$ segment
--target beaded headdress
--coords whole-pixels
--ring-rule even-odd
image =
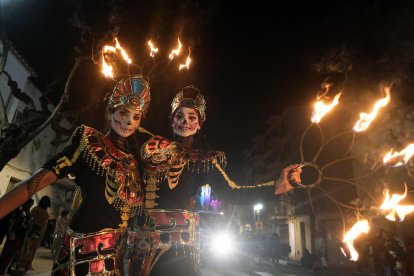
[[[114,109],[120,106],[125,106],[132,109],[137,111],[141,111],[143,115],[147,112],[151,98],[149,84],[147,80],[141,75],[137,75],[120,80],[115,86],[112,92],[109,97],[108,108]]]
[[[196,109],[199,112],[200,116],[200,122],[201,124],[205,122],[206,118],[206,112],[205,114],[206,106],[206,102],[203,95],[201,94],[199,89],[197,87],[190,85],[192,86],[188,86],[184,87],[180,92],[179,91],[173,100],[171,104],[172,109],[171,112],[171,117],[179,107],[187,107]],[[189,92],[193,92],[193,94],[197,93],[195,97],[189,95],[188,96]]]

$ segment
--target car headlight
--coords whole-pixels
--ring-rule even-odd
[[[231,236],[226,233],[218,233],[213,236],[212,243],[212,249],[216,252],[220,254],[228,254],[232,251],[234,246],[233,239]]]

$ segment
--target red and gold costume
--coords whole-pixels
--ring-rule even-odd
[[[202,185],[209,183],[207,179],[217,164],[226,165],[226,160],[224,152],[216,151],[209,151],[182,143],[177,140],[171,141],[159,136],[154,136],[141,146],[140,158],[143,162],[143,181],[145,185],[145,208],[154,220],[156,231],[160,234],[161,238],[151,270],[151,275],[164,275],[170,271],[178,275],[195,275],[200,263],[199,240],[199,220],[198,213],[194,211],[194,196]],[[172,103],[172,113],[181,106],[186,106],[196,109],[202,122],[206,119],[205,110],[206,102],[200,93],[194,98],[184,97],[183,90],[177,94]]]
[[[70,173],[75,175],[75,181],[80,187],[82,194],[82,201],[70,224],[72,231],[66,239],[66,246],[83,247],[77,251],[77,259],[82,259],[82,255],[99,254],[97,250],[99,244],[103,244],[105,250],[114,249],[120,233],[118,228],[125,228],[130,217],[143,212],[143,192],[138,171],[138,163],[132,155],[120,150],[105,136],[94,129],[86,126],[80,126],[75,131],[69,143],[61,153],[54,159],[48,162],[44,167],[54,172],[60,177]],[[94,273],[105,270],[104,259],[91,263],[90,270]],[[67,267],[73,264],[61,262],[69,257],[69,252],[62,251],[59,257],[60,262],[58,267]]]
[[[118,140],[119,136],[110,131],[106,136],[92,128],[82,125],[76,129],[66,147],[50,161],[45,164],[44,168],[54,172],[59,179],[70,174],[75,176],[75,181],[81,191],[82,199],[71,221],[70,229],[64,239],[63,246],[55,263],[53,273],[59,275],[119,275],[117,252],[120,237],[125,231],[129,219],[134,216],[139,217],[143,215],[143,190],[138,162],[128,147],[121,146]],[[112,113],[118,108],[123,106],[140,112],[144,115],[150,101],[149,84],[142,76],[134,76],[117,83],[109,98],[108,109]]]

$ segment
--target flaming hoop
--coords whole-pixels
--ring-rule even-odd
[[[351,205],[341,202],[332,196],[329,192],[325,190],[321,184],[325,181],[330,181],[349,184],[357,187],[367,195],[377,207],[371,207],[372,216],[383,215],[387,220],[397,221],[401,221],[410,213],[414,212],[414,205],[402,205],[398,203],[405,198],[407,194],[407,187],[403,194],[396,194],[390,195],[388,190],[385,191],[385,197],[382,204],[378,203],[371,193],[357,182],[368,178],[385,166],[378,166],[378,162],[372,166],[368,172],[363,175],[357,177],[347,178],[330,176],[326,170],[332,166],[340,164],[345,161],[355,159],[349,155],[353,147],[356,133],[365,132],[381,111],[390,103],[391,97],[390,93],[391,87],[384,87],[385,96],[374,103],[371,113],[360,113],[360,118],[355,124],[352,129],[332,136],[326,139],[323,130],[319,124],[324,117],[339,104],[339,101],[342,91],[338,92],[332,100],[327,97],[331,85],[323,85],[324,92],[318,95],[311,118],[311,123],[305,130],[302,136],[300,144],[300,168],[308,167],[316,171],[317,175],[316,179],[311,183],[293,183],[291,177],[292,172],[288,175],[288,179],[295,188],[306,189],[311,207],[312,211],[316,216],[310,191],[315,188],[322,192],[329,199],[335,204],[341,215],[344,228],[343,251],[351,260],[358,260],[358,254],[353,246],[353,241],[362,233],[368,233],[370,226],[368,220],[362,220],[357,222],[349,231],[345,232],[345,219],[341,208],[346,208],[360,213],[360,207]],[[350,140],[345,151],[340,157],[325,164],[319,165],[319,157],[328,144],[346,135],[350,135]],[[383,165],[393,167],[406,165],[414,153],[414,144],[410,144],[399,152],[391,150],[383,157]],[[321,142],[319,147],[316,152],[310,160],[305,160],[303,148],[305,138],[311,128],[315,128],[319,131]]]

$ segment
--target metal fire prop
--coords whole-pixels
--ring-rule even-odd
[[[175,59],[180,56],[182,49],[182,44],[179,38],[177,40],[177,47],[171,51],[167,58],[159,60],[157,57],[159,49],[151,39],[147,43],[149,50],[149,57],[143,62],[141,66],[136,63],[133,63],[132,60],[119,42],[118,38],[114,37],[114,41],[115,45],[104,45],[101,51],[100,62],[102,72],[106,78],[115,79],[118,75],[124,75],[120,72],[115,72],[120,59],[127,64],[128,70],[128,76],[129,74],[129,70],[131,66],[135,67],[139,69],[139,74],[151,78],[159,75],[166,71],[173,61]],[[191,61],[190,57],[191,53],[190,48],[188,48],[188,54],[184,63],[180,63],[177,67],[178,71],[185,70],[189,70]],[[145,73],[145,65],[151,60],[153,65]],[[165,65],[164,69],[161,65]]]
[[[414,153],[414,144],[410,144],[405,148],[399,152],[391,150],[384,156],[383,161],[384,166],[374,166],[367,174],[354,178],[340,178],[328,175],[326,171],[329,167],[339,164],[343,161],[353,159],[349,154],[354,144],[356,133],[360,133],[366,131],[381,111],[384,108],[390,103],[391,97],[390,93],[391,87],[384,87],[384,97],[376,101],[370,113],[360,113],[359,119],[354,125],[352,130],[343,132],[326,139],[322,129],[319,124],[324,117],[334,108],[339,104],[342,91],[336,94],[332,100],[328,101],[327,96],[331,87],[330,83],[322,86],[324,90],[318,95],[311,118],[311,123],[305,130],[300,141],[301,168],[308,167],[317,171],[317,178],[311,183],[290,183],[296,188],[303,189],[307,189],[309,200],[314,213],[314,210],[310,190],[314,188],[319,190],[336,205],[342,218],[345,233],[342,242],[341,251],[351,260],[356,261],[358,258],[358,254],[353,245],[354,240],[359,237],[362,233],[368,233],[370,226],[369,219],[360,220],[357,214],[358,220],[349,230],[345,232],[345,220],[341,207],[350,209],[354,211],[358,214],[358,207],[348,205],[335,199],[329,192],[325,190],[321,184],[325,181],[332,181],[350,184],[358,187],[363,191],[377,204],[377,202],[364,187],[362,187],[357,182],[370,176],[375,172],[384,167],[395,167],[405,165],[410,159]],[[375,216],[382,215],[387,219],[393,221],[403,221],[406,215],[414,211],[414,205],[400,205],[399,202],[405,198],[407,194],[407,188],[405,185],[405,191],[403,195],[396,194],[390,195],[388,190],[384,191],[385,196],[382,204],[371,208],[371,213]],[[346,135],[350,135],[351,139],[346,151],[342,156],[323,165],[318,165],[318,158],[327,145],[337,139]],[[320,134],[321,140],[320,146],[311,160],[305,160],[303,149],[304,139],[311,128],[317,128]]]

